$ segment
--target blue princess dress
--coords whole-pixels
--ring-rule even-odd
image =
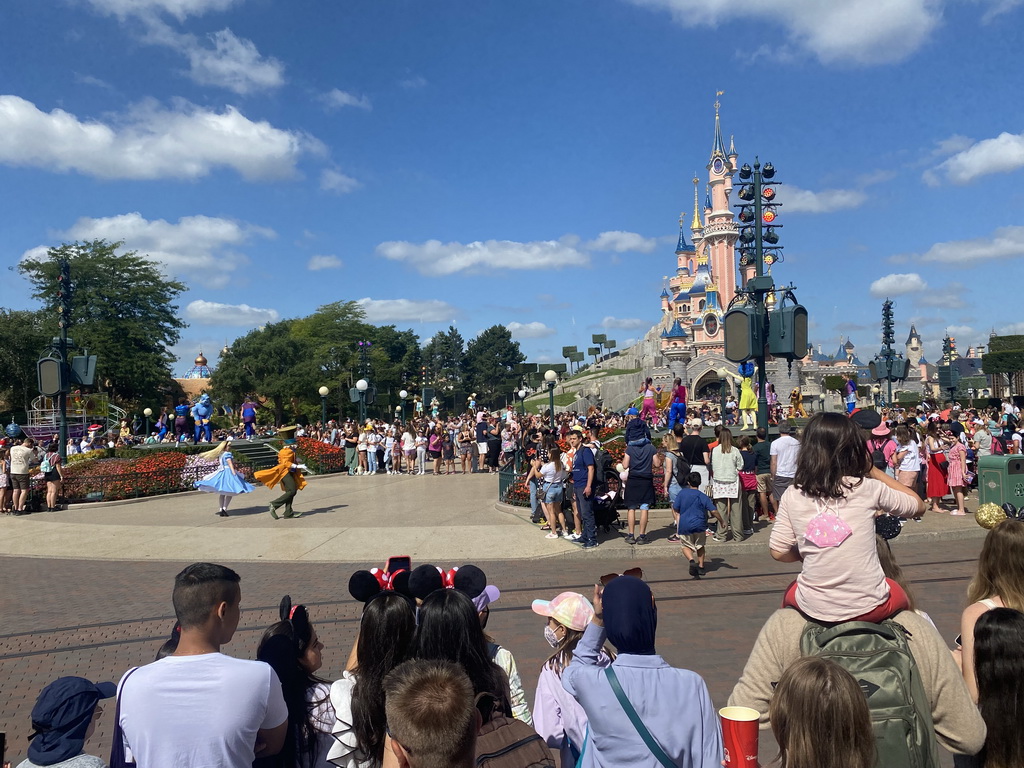
[[[200,491],[225,495],[234,496],[252,492],[256,487],[244,481],[242,472],[232,472],[227,463],[232,457],[231,452],[224,452],[219,458],[220,465],[219,469],[197,481],[194,486]]]

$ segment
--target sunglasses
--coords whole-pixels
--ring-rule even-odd
[[[600,582],[602,586],[607,586],[611,581],[620,576],[630,576],[643,579],[643,570],[639,567],[626,570],[622,573],[612,573],[604,575],[600,577]]]

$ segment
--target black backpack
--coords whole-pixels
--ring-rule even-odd
[[[872,441],[873,445],[872,454],[872,462],[875,467],[884,471],[888,465],[884,452],[884,446],[887,444],[883,442],[881,447],[877,446],[877,441]]]
[[[682,455],[678,450],[669,452],[674,456],[673,471],[673,477],[680,488],[688,488],[688,477],[692,470],[692,466]]]
[[[908,631],[901,625],[889,619],[879,623],[852,621],[831,626],[808,620],[801,637],[801,653],[806,656],[819,655],[837,663],[854,677],[865,694],[871,715],[877,750],[877,767],[882,768],[932,768],[939,765],[930,702],[914,659],[907,642]]]
[[[607,492],[607,480],[606,476],[607,468],[610,462],[610,457],[607,451],[600,447],[590,446],[594,459],[595,468],[594,471],[594,480],[592,490],[592,497]]]

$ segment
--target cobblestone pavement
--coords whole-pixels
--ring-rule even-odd
[[[117,680],[128,667],[150,661],[174,623],[169,597],[174,574],[188,562],[144,562],[0,557],[3,576],[0,598],[0,674],[4,695],[0,705],[0,730],[7,732],[7,760],[21,760],[27,748],[30,709],[37,693],[47,682],[61,675],[78,674],[94,680]],[[706,678],[716,705],[722,706],[740,673],[762,623],[779,602],[781,593],[797,571],[793,566],[775,563],[764,552],[731,554],[711,561],[709,576],[696,582],[687,576],[681,559],[651,558],[575,560],[487,561],[488,579],[502,589],[502,599],[492,607],[489,631],[515,653],[528,697],[532,701],[538,672],[548,649],[542,635],[543,621],[530,611],[530,601],[570,589],[588,594],[599,575],[642,564],[659,604],[659,651],[671,664],[695,670]],[[239,630],[225,653],[251,659],[262,630],[276,619],[276,607],[283,593],[306,604],[325,644],[323,677],[337,678],[355,636],[359,606],[347,595],[347,580],[353,569],[377,563],[239,563],[226,554],[218,560],[237,569],[242,576],[243,614]],[[921,608],[930,614],[944,637],[952,641],[982,540],[975,538],[956,541],[894,540],[893,548],[915,586]],[[89,749],[96,754],[108,754],[113,706],[107,707]],[[767,762],[776,752],[770,734],[762,734],[761,760]],[[947,754],[941,765],[953,765]]]

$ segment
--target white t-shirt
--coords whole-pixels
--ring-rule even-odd
[[[35,461],[36,455],[34,450],[23,445],[18,445],[10,448],[11,474],[22,475],[30,474],[30,465]]]
[[[565,478],[565,474],[561,462],[557,463],[550,461],[541,466],[540,472],[543,482],[548,483],[557,483],[562,482]]]
[[[276,728],[287,720],[288,714],[277,675],[270,666],[261,662],[236,659],[219,652],[193,656],[169,656],[131,672],[131,678],[123,677],[119,686],[121,705],[120,723],[125,735],[126,756],[133,756],[138,768],[250,768],[253,761],[257,730]]]
[[[797,466],[797,459],[800,447],[800,442],[790,435],[782,435],[770,444],[770,456],[777,456],[776,475],[784,477],[795,477]]]
[[[407,431],[403,433],[402,438],[402,447],[404,451],[411,451],[415,449],[415,442],[413,437],[411,433]]]
[[[908,472],[920,471],[921,462],[920,461],[920,446],[916,441],[912,441],[906,445],[898,445],[897,449],[897,453],[906,452],[897,470]]]

